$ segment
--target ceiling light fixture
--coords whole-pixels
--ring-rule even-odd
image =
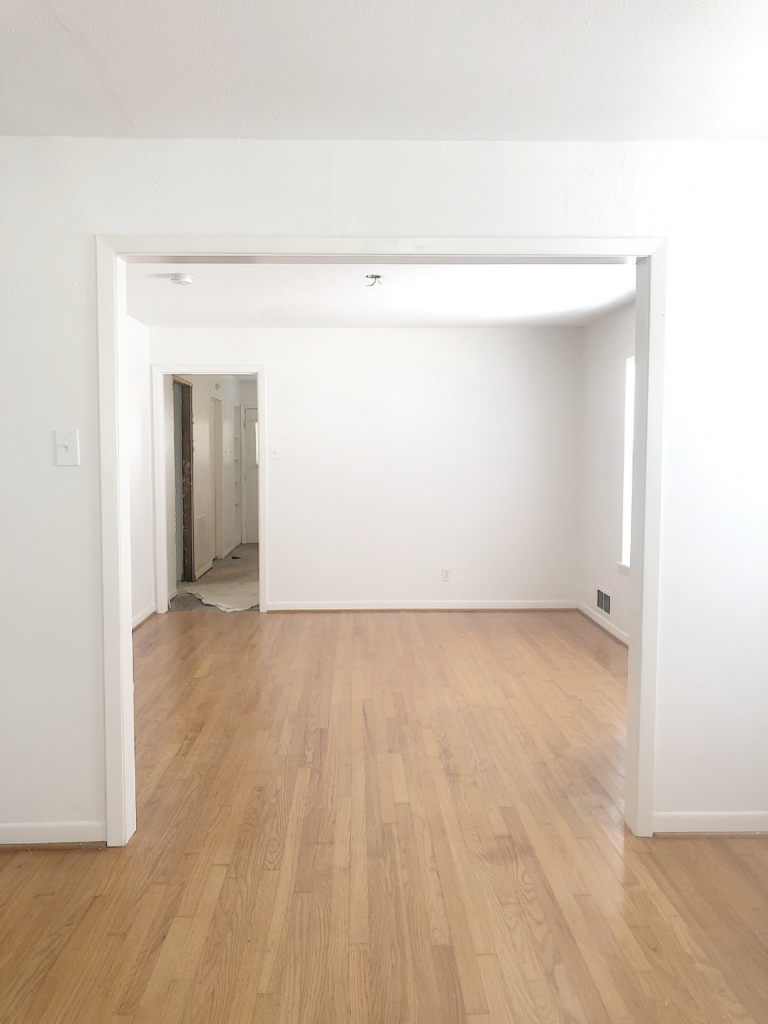
[[[175,284],[184,286],[189,285],[193,282],[193,278],[191,275],[182,273],[174,273],[170,275],[170,281]]]
[[[383,275],[377,274],[366,274],[366,279],[370,280],[371,284],[365,285],[369,288],[382,283],[381,279]]]

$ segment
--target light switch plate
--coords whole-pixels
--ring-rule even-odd
[[[56,457],[56,465],[60,467],[73,466],[80,466],[79,430],[74,429],[72,430],[55,430]]]

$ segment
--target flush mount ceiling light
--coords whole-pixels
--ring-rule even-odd
[[[189,285],[193,282],[193,278],[191,275],[182,273],[175,273],[170,275],[170,281],[175,284],[184,286]]]
[[[371,282],[365,287],[372,287],[383,282],[381,280],[382,275],[378,274],[369,274],[365,277]]]

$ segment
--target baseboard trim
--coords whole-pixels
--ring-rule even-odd
[[[629,644],[629,634],[620,629],[607,619],[607,617],[597,612],[580,600],[577,605],[579,611],[605,630],[627,647]]]
[[[225,558],[233,551],[239,546],[240,546],[238,542],[236,542],[226,549],[222,557]]]
[[[132,623],[132,628],[134,630],[150,617],[156,613],[156,605],[150,605],[134,617]]]
[[[63,821],[52,822],[0,823],[0,845],[59,844],[91,842],[106,842],[106,821]]]
[[[655,812],[653,816],[653,830],[657,833],[719,833],[768,832],[768,811],[740,811],[736,812]]]
[[[204,574],[211,570],[213,566],[213,562],[211,561],[201,568],[199,572],[195,571],[195,580],[192,582],[197,582]]]
[[[485,601],[471,600],[467,601],[453,600],[440,601],[436,600],[421,600],[417,601],[401,600],[383,601],[370,600],[366,601],[332,601],[324,602],[312,601],[290,602],[269,601],[268,611],[364,611],[387,610],[575,610],[578,603],[574,600],[521,600],[511,601],[489,600]]]

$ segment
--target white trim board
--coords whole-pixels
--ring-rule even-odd
[[[538,260],[567,262],[587,260],[613,262],[618,260],[651,256],[664,246],[665,239],[657,237],[550,237],[540,236],[509,238],[496,236],[473,237],[349,236],[151,235],[97,236],[109,248],[128,262],[173,262],[174,256],[203,257],[205,263],[215,256],[226,262],[289,262],[328,263],[365,262],[371,255],[381,262],[390,262],[380,257],[391,257],[393,261],[437,263],[448,262],[455,256],[459,262],[534,262]]]
[[[136,790],[135,785],[132,611],[130,513],[130,474],[125,444],[121,442],[119,409],[120,351],[125,335],[127,288],[126,265],[109,246],[97,240],[96,263],[97,269],[100,485],[102,541],[102,607],[105,741],[106,839],[112,845],[125,845],[136,829]]]
[[[750,832],[768,832],[768,811],[746,811],[724,812],[709,811],[705,812],[654,812],[653,820],[655,833],[698,833],[721,832],[729,833]]]
[[[43,822],[9,823],[0,824],[0,845],[16,845],[91,842],[104,842],[107,837],[107,821],[62,821],[60,822]]]
[[[603,628],[617,639],[627,646],[629,646],[629,634],[619,628],[604,615],[593,609],[582,601],[578,601],[577,606],[579,611]]]
[[[572,600],[430,600],[404,600],[309,601],[287,602],[271,601],[269,607],[269,611],[313,611],[324,610],[333,611],[398,610],[525,610],[576,610],[578,601]]]
[[[479,262],[613,262],[633,257],[637,264],[637,315],[635,437],[632,526],[631,627],[632,643],[629,656],[625,820],[636,835],[651,836],[653,824],[662,436],[665,257],[665,240],[657,238],[499,237],[452,238],[398,237],[271,237],[198,235],[194,236],[97,236],[97,247],[103,594],[106,778],[108,845],[125,845],[135,828],[134,733],[130,609],[130,515],[125,458],[121,458],[117,415],[119,330],[126,299],[126,261],[178,261],[348,263],[373,260],[404,263]],[[165,372],[258,373],[261,464],[266,447],[269,418],[264,401],[265,367],[171,366]],[[268,535],[260,533],[260,611],[270,611],[268,583]],[[158,592],[157,611],[168,609],[166,554],[157,535],[157,581],[165,580],[166,593]],[[260,487],[260,532],[267,524],[267,487]],[[156,487],[155,500],[164,508],[165,486]],[[155,462],[156,483],[165,476]],[[153,395],[161,382],[155,369]],[[158,424],[153,413],[156,442]]]

